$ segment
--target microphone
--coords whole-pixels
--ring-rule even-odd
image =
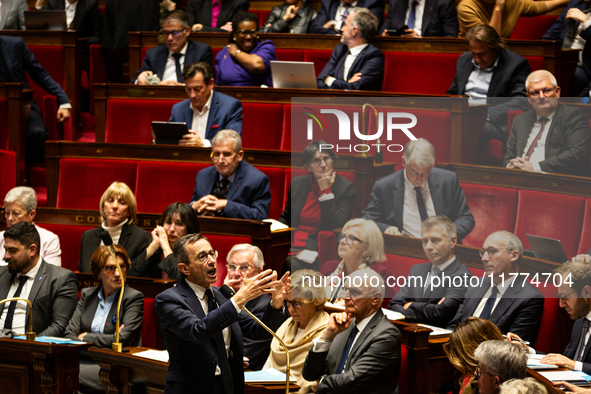
[[[100,233],[100,237],[114,261],[117,267],[122,284],[118,302],[116,318],[116,336],[115,341],[112,345],[112,349],[120,354],[123,350],[122,343],[120,343],[120,309],[124,292],[125,282],[125,278],[122,271],[118,260],[114,251],[112,238],[108,232],[105,230]]]
[[[248,315],[260,325],[274,337],[280,343],[284,350],[286,355],[286,385],[285,390],[286,394],[289,394],[289,388],[290,384],[289,380],[290,376],[290,370],[289,353],[285,344],[274,332],[244,306],[241,309],[245,311]],[[235,292],[232,288],[225,284],[223,284],[219,289],[221,294],[228,299],[232,298],[235,294]]]

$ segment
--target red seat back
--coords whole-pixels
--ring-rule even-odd
[[[281,146],[282,131],[283,127],[284,109],[284,104],[245,103],[243,103],[243,131],[242,136],[243,146],[247,148],[279,150]]]
[[[100,224],[97,222],[96,226],[82,226],[58,224],[40,223],[39,226],[56,234],[60,241],[62,267],[75,271],[78,270],[79,265],[81,242],[82,234],[86,231],[96,227]]]
[[[155,298],[144,298],[144,305],[143,322],[141,334],[142,340],[141,346],[154,349],[156,348],[156,338],[157,332],[160,332],[158,320],[156,315],[154,306],[155,302]]]
[[[529,17],[519,17],[514,29],[510,37],[513,40],[539,40],[554,23],[557,19],[558,15],[539,15],[541,16]]]
[[[219,250],[219,255],[217,261],[217,280],[214,286],[221,286],[223,283],[227,273],[227,257],[228,253],[233,246],[237,244],[246,243],[250,244],[252,240],[248,237],[231,236],[212,234],[202,234],[208,239],[214,250]],[[272,262],[266,262],[267,266]]]
[[[282,61],[294,61],[303,62],[305,58],[305,50],[297,49],[282,49],[278,48],[280,49],[276,49],[277,60]]]
[[[267,175],[270,181],[270,186],[272,198],[269,213],[269,218],[278,219],[283,210],[285,204],[284,197],[285,169],[279,168],[261,167],[257,167],[260,171]]]
[[[52,79],[64,89],[65,85],[65,70],[64,47],[60,46],[50,46],[32,45],[27,47],[34,55],[44,69],[48,72]],[[27,80],[30,88],[34,90],[34,98],[40,108],[41,114],[43,115],[42,101],[43,97],[47,94],[45,90],[35,83],[27,73]],[[75,100],[75,97],[70,97],[70,100]]]
[[[535,71],[539,70],[544,69],[544,57],[540,56],[524,56],[528,61],[530,63],[531,71]]]
[[[90,106],[90,110],[91,114],[94,114],[94,84],[99,83],[106,83],[108,80],[105,62],[104,60],[102,51],[100,45],[95,44],[90,46],[89,53],[90,61],[89,70],[89,74]],[[137,70],[131,70],[133,76]]]
[[[150,144],[152,140],[152,136],[151,121],[169,121],[172,107],[177,101],[169,100],[107,99],[106,131],[105,140],[110,143],[121,143]]]
[[[309,62],[313,62],[314,64],[316,76],[318,76],[321,72],[330,59],[332,54],[332,50],[323,50],[309,49],[305,51],[304,61]]]

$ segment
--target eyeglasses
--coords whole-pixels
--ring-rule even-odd
[[[164,37],[168,37],[170,35],[177,37],[183,30],[171,30],[173,31],[162,30],[161,33]]]
[[[210,250],[209,252],[205,252],[205,251],[199,253],[196,257],[199,262],[203,264],[208,262],[209,261],[209,257],[212,257],[214,260],[217,259],[219,252],[216,250]]]
[[[484,248],[480,249],[479,253],[480,257],[484,257],[484,253],[488,253],[489,257],[491,257],[495,255],[498,252],[502,250],[507,250],[505,249],[497,249],[493,247],[488,247],[490,248]]]
[[[290,308],[288,307],[291,306],[295,309],[298,310],[302,308],[303,303],[299,301],[294,301],[284,300],[284,304],[286,308]]]
[[[223,157],[225,161],[232,161],[233,159],[237,154],[238,153],[233,153],[233,154],[226,152],[220,153],[222,152],[213,152],[209,155],[214,163],[217,162]]]
[[[356,237],[351,235],[341,234],[339,234],[337,238],[337,243],[339,243],[342,241],[347,245],[351,245],[355,242],[358,242],[363,243],[363,241]]]
[[[576,290],[566,295],[564,295],[557,293],[556,295],[559,300],[559,301],[569,299],[571,295],[576,293]]]
[[[257,32],[256,30],[238,30],[237,33],[243,36],[252,35],[250,36],[255,36]]]
[[[544,97],[547,97],[550,93],[554,92],[556,88],[554,87],[550,88],[546,88],[537,90],[529,91],[528,90],[528,95],[532,97],[540,97],[542,93]]]
[[[314,166],[320,166],[323,161],[326,165],[328,165],[332,164],[333,160],[330,156],[325,156],[327,157],[313,159],[310,163]]]
[[[475,370],[475,373],[478,378],[480,378],[482,374],[481,368],[479,367],[478,366]],[[488,372],[483,372],[490,376],[497,376],[493,374]]]
[[[360,290],[355,288],[345,288],[343,293],[343,297],[346,298],[360,298],[360,296],[364,293]]]
[[[114,275],[115,271],[117,270],[117,266],[115,265],[111,265],[107,266],[104,266],[103,269],[107,275],[111,276]],[[120,264],[121,272],[123,273],[127,272],[127,266],[124,264]]]
[[[225,267],[227,267],[228,272],[233,272],[237,270],[239,270],[242,274],[246,274],[250,269],[251,267],[247,265],[244,265],[238,266],[234,264],[229,264]]]

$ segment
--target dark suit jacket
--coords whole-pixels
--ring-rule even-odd
[[[537,337],[542,318],[544,303],[544,297],[537,289],[528,282],[524,280],[523,276],[517,276],[512,286],[507,289],[490,316],[488,320],[495,324],[500,330],[504,334],[511,332],[516,334],[526,341],[530,341],[533,345]],[[488,275],[483,278],[478,278],[481,282],[479,287],[470,287],[466,293],[464,302],[460,307],[454,318],[450,323],[448,328],[452,328],[460,322],[473,315],[478,305],[491,284],[491,280]]]
[[[583,318],[576,320],[574,324],[571,336],[571,341],[564,350],[563,355],[567,357],[572,360],[576,359],[575,358],[577,349],[578,349],[579,341],[582,335],[582,326]],[[583,363],[582,371],[590,375],[591,371],[591,341],[587,341],[583,355],[582,361]]]
[[[583,176],[589,176],[591,172],[589,155],[591,147],[591,129],[588,119],[582,110],[566,105],[558,104],[546,139],[545,152],[546,160],[539,163],[542,172],[559,173]],[[507,149],[503,165],[506,166],[513,158],[522,156],[525,152],[525,148],[530,134],[536,119],[536,113],[533,109],[523,114],[516,116],[513,122],[511,134],[507,143]]]
[[[240,101],[234,98],[214,90],[212,92],[213,96],[209,112],[205,137],[211,141],[218,131],[225,129],[230,129],[235,131],[241,135],[242,131],[242,105]],[[190,100],[188,99],[174,105],[171,112],[170,122],[185,122],[190,130],[192,128],[193,111],[190,107]]]
[[[552,26],[541,38],[541,40],[558,40],[562,41],[565,36],[567,24],[566,15],[569,9],[573,8],[577,8],[583,11],[589,9],[589,5],[583,0],[570,0],[563,11],[559,17]],[[575,26],[578,27],[579,23],[575,21]]]
[[[440,327],[446,327],[456,313],[463,301],[469,284],[468,280],[472,275],[468,269],[456,258],[443,272],[450,282],[446,278],[442,286],[429,288],[423,296],[427,275],[432,270],[432,263],[414,265],[411,269],[409,277],[421,277],[422,281],[411,281],[407,278],[406,286],[401,288],[393,299],[389,303],[388,308],[401,313],[409,320]],[[457,287],[453,286],[453,281],[457,276],[462,278],[461,286]],[[412,302],[408,309],[404,310],[404,304]],[[439,301],[445,297],[445,299],[440,305]],[[451,286],[446,286],[449,282]]]
[[[333,229],[342,227],[351,217],[351,209],[356,193],[355,186],[345,178],[336,174],[334,183],[331,188],[331,192],[335,195],[333,199],[320,202],[321,214],[319,231],[332,231]],[[310,176],[301,176],[293,179],[291,182],[288,195],[288,199],[283,212],[280,217],[279,221],[293,228],[297,228],[299,224],[301,212],[311,188],[310,180]],[[306,242],[306,249],[315,251],[318,250],[318,233],[310,235]]]
[[[227,205],[220,215],[226,217],[258,220],[262,220],[268,218],[271,200],[270,183],[268,177],[263,173],[245,161],[243,159],[240,163],[236,171],[234,180],[231,184],[227,197]],[[214,165],[199,171],[196,177],[196,184],[192,198],[191,203],[195,202],[204,196],[211,194],[214,184],[220,175]]]
[[[308,32],[309,27],[314,19],[317,17],[317,12],[315,8],[308,3],[304,3],[297,12],[296,17],[289,22],[286,22],[283,18],[289,5],[287,2],[281,5],[273,7],[269,16],[259,31],[262,33],[287,33],[304,34]],[[268,23],[272,26],[267,27]]]
[[[231,22],[233,17],[240,11],[248,11],[250,4],[248,0],[224,0],[217,21],[217,26],[212,26],[212,1],[208,0],[190,0],[187,11],[190,25],[199,24],[203,25],[203,32],[224,32],[226,31],[219,28],[228,22]]]
[[[24,11],[28,11],[27,0],[3,0],[2,5],[0,12],[0,30],[25,30],[24,17]]]
[[[499,60],[492,76],[487,94],[487,103],[491,105],[489,108],[489,119],[492,123],[507,133],[508,127],[507,113],[511,110],[521,110],[526,111],[529,107],[525,98],[526,94],[525,81],[531,70],[529,63],[524,57],[508,49],[502,49],[499,56]],[[469,77],[474,68],[472,61],[473,58],[471,52],[467,52],[458,57],[456,74],[450,88],[448,89],[447,94],[454,95],[461,95],[465,94],[465,88]],[[509,101],[508,97],[515,97]]]
[[[20,37],[0,36],[0,49],[5,60],[8,71],[7,81],[14,82],[23,82],[25,89],[30,89],[26,77],[25,70],[34,82],[43,88],[50,94],[56,96],[58,105],[69,103],[69,100],[61,87],[53,80],[49,74],[39,63]]]
[[[150,244],[152,239],[150,233],[133,224],[125,224],[122,229],[118,244],[125,249],[132,263],[132,267],[130,273],[130,277],[136,263],[136,259],[141,255]],[[87,231],[85,231],[82,236],[79,265],[79,271],[84,272],[91,272],[90,265],[91,258],[96,249],[100,246],[101,242],[100,234],[104,230],[101,226]]]
[[[370,44],[359,53],[349,70],[348,74],[344,76],[344,80],[337,77],[338,73],[343,66],[349,49],[345,44],[339,44],[334,49],[330,59],[320,74],[317,79],[318,88],[323,89],[373,90],[381,92],[384,72],[384,54],[376,47]],[[362,75],[359,81],[352,83],[347,82],[354,74],[360,72]],[[329,76],[337,78],[329,88],[323,81]]]
[[[459,28],[455,1],[445,0],[426,0],[423,16],[421,37],[457,37]],[[405,24],[406,13],[408,8],[408,0],[394,0],[389,3],[387,15],[380,33],[385,29],[390,29],[397,30],[402,28]]]
[[[212,287],[215,298],[220,306],[206,315],[195,293],[187,283],[185,279],[181,279],[176,286],[161,293],[156,297],[155,306],[170,359],[169,369],[165,390],[165,394],[194,392],[197,387],[203,392],[212,392],[215,371],[218,355],[214,335],[230,325],[232,331],[229,362],[232,373],[235,394],[244,393],[243,350],[242,335],[248,333],[252,330],[264,338],[269,334],[243,312],[239,314],[233,304],[220,293],[217,287]],[[283,310],[276,311],[269,303],[262,319],[272,330],[277,330],[284,320]]]
[[[73,20],[73,27],[78,33],[79,37],[84,38],[89,38],[89,45],[96,44],[100,44],[102,31],[103,20],[103,16],[98,6],[97,0],[78,0],[75,16]],[[42,10],[65,10],[65,4],[64,0],[48,0]]]
[[[102,290],[102,286],[87,288],[82,289],[80,300],[77,305],[76,310],[67,327],[65,333],[65,337],[74,340],[79,340],[78,335],[84,332],[89,333],[84,337],[84,341],[92,343],[92,345],[101,348],[111,348],[112,343],[115,342],[116,319],[119,296],[120,291],[117,291],[114,301],[108,314],[105,323],[103,334],[97,334],[91,333],[92,324],[99,302],[98,293]],[[143,313],[144,297],[142,293],[127,286],[125,288],[120,311],[120,325],[124,323],[124,328],[120,332],[119,342],[125,347],[132,346],[138,346],[140,342],[143,319]]]
[[[321,0],[321,9],[316,19],[312,23],[309,29],[309,33],[314,34],[337,34],[337,32],[333,29],[324,28],[323,25],[327,22],[335,19],[338,8],[340,4],[340,0]],[[378,26],[382,25],[385,4],[383,0],[358,0],[357,7],[361,7],[368,8],[379,20]]]
[[[169,55],[169,51],[166,45],[160,45],[147,51],[141,67],[137,72],[131,82],[131,83],[135,83],[140,74],[145,71],[151,71],[162,80],[166,65],[167,60]],[[189,39],[187,49],[185,54],[184,67],[187,67],[189,64],[197,62],[207,62],[213,70],[213,58],[211,46]]]
[[[129,45],[128,34],[131,31],[156,31],[159,27],[159,18],[160,0],[106,0],[104,12],[104,22],[101,40],[101,47],[111,49],[123,49],[127,50]]]
[[[76,307],[77,299],[77,279],[75,273],[67,269],[48,264],[41,258],[39,262],[40,266],[28,297],[33,305],[33,330],[37,335],[62,337],[70,319]],[[0,299],[6,299],[12,282],[12,276],[8,271],[8,266],[1,266],[0,271]],[[2,314],[3,308],[9,304],[0,304],[0,315]],[[25,322],[29,321],[29,311],[27,313]],[[28,332],[28,322],[25,328]]]
[[[436,168],[432,168],[428,181],[431,194],[436,214],[448,216],[456,224],[458,241],[460,241],[471,232],[475,224],[474,219],[467,205],[463,190],[459,184],[457,175],[453,172]],[[403,226],[404,192],[404,170],[400,170],[377,181],[374,186],[372,193],[372,200],[363,213],[363,218],[374,220],[383,233],[388,226],[395,226],[402,232]]]
[[[302,376],[309,381],[317,380],[326,375],[319,385],[317,394],[329,393],[368,394],[397,393],[397,382],[400,370],[401,346],[401,339],[399,331],[384,315],[380,308],[376,313],[359,336],[350,351],[343,373],[336,374],[337,368],[348,341],[353,325],[335,337],[328,352],[315,352],[311,349],[305,361]]]

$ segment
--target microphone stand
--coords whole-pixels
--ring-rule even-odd
[[[14,297],[16,298],[11,298],[5,299],[0,301],[0,304],[3,304],[7,302],[18,301],[22,301],[27,303],[29,307],[29,332],[26,332],[26,340],[31,341],[35,341],[36,335],[36,334],[33,330],[33,313],[32,304],[29,299],[18,297]]]

